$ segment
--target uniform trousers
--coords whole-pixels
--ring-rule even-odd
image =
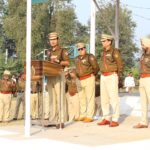
[[[95,76],[91,76],[91,77],[81,80],[80,79],[81,85],[81,90],[79,91],[79,95],[80,111],[80,115],[81,119],[83,117],[93,118],[95,110]]]
[[[25,93],[23,92],[19,92],[17,93],[16,106],[14,116],[14,118],[17,118],[18,116],[20,105],[22,101],[23,114],[22,112],[22,118],[24,118],[25,108]]]
[[[139,88],[141,100],[141,112],[142,110],[141,124],[148,125],[148,104],[150,104],[150,77],[146,77],[144,78],[140,78],[140,83]]]
[[[0,93],[0,121],[9,121],[10,113],[11,104],[12,94],[4,94]]]
[[[67,121],[68,117],[67,119],[67,114],[65,92],[65,84],[61,87],[61,81],[59,76],[55,77],[48,77],[48,84],[47,84],[49,96],[50,102],[50,116],[49,120],[55,122],[59,122],[61,117],[61,122],[63,122]],[[60,88],[62,88],[63,94],[61,92],[61,89]],[[63,95],[62,99],[61,97],[61,93]],[[60,109],[60,104],[61,106],[61,112]],[[61,100],[63,101],[60,101],[60,97],[61,99]]]
[[[114,74],[106,76],[102,75],[101,74],[100,85],[101,100],[101,104],[103,115],[102,120],[105,119],[111,121],[111,120],[117,122],[119,118],[119,104],[118,87],[118,75],[114,73]]]
[[[39,110],[38,97],[38,93],[31,93],[30,97],[31,99],[31,115],[32,119],[36,119],[39,118],[39,114],[38,116]]]
[[[48,92],[45,92],[44,95],[43,102],[44,106],[43,104],[44,112],[44,119],[49,119],[50,115],[50,101]]]
[[[74,96],[71,96],[68,92],[66,95],[68,105],[68,109],[69,121],[73,121],[74,119],[78,119],[79,117],[79,96],[77,92]]]

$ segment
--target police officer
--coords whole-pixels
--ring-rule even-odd
[[[143,53],[140,60],[140,83],[139,87],[141,99],[141,107],[142,115],[141,120],[138,124],[133,127],[136,128],[148,128],[148,103],[150,103],[150,38],[149,38],[146,37],[141,39],[141,44],[143,51]]]
[[[67,71],[66,69],[66,78],[67,90],[68,88],[66,96],[68,104],[68,109],[69,121],[77,121],[79,117],[79,94],[78,94],[81,89],[81,85],[79,80],[76,75],[76,69],[74,68],[72,68]]]
[[[81,84],[82,89],[79,93],[80,109],[80,115],[78,120],[81,121],[87,122],[91,122],[93,121],[93,117],[95,109],[95,76],[99,71],[99,66],[95,57],[93,54],[88,54],[86,51],[86,47],[84,43],[77,43],[77,47],[79,54],[80,55],[76,57],[75,61],[77,76],[79,77]]]
[[[64,67],[69,66],[70,62],[69,55],[68,56],[68,51],[66,49],[62,49],[59,45],[59,37],[57,33],[55,32],[51,32],[53,33],[48,34],[49,43],[51,47],[48,52],[47,55],[48,55],[48,59],[51,63],[58,64],[62,65]],[[53,121],[59,122],[59,110],[60,94],[60,77],[58,76],[54,76],[56,77],[48,77],[48,91],[50,99],[50,119],[48,120]],[[62,122],[66,121],[66,117],[64,113],[65,113],[66,109],[66,102],[64,101],[63,105],[65,106],[62,109],[64,116],[62,114],[61,120]],[[47,119],[49,118],[44,118]]]
[[[99,123],[98,121],[98,125],[108,125],[111,127],[115,127],[119,125],[118,118],[119,120],[119,105],[118,86],[118,79],[121,75],[123,70],[123,61],[120,53],[119,50],[112,47],[113,37],[109,35],[105,34],[102,34],[101,38],[101,42],[103,47],[103,50],[101,54],[100,63],[101,78],[100,80],[101,104],[103,116],[102,115],[102,119]],[[112,114],[110,110],[110,109],[110,105],[112,108]]]
[[[21,73],[17,82],[17,90],[16,88],[17,92],[16,106],[13,120],[17,120],[18,116],[18,114],[21,102],[22,102],[23,109],[22,118],[24,118],[25,106],[25,92],[24,94],[25,88],[25,74],[23,73]]]
[[[4,121],[5,122],[9,122],[10,120],[10,111],[12,96],[12,91],[15,91],[16,86],[14,82],[10,79],[11,74],[10,71],[6,70],[5,70],[3,74],[3,79],[0,80],[0,122]]]

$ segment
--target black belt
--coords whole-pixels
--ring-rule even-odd
[[[31,90],[32,95],[33,94],[38,93],[36,92],[32,92]]]

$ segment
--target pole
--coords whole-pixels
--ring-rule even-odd
[[[7,64],[8,56],[8,49],[6,49],[5,58],[5,64]]]
[[[102,19],[106,25],[107,28],[114,38],[115,38],[115,33],[114,32],[109,25],[106,20],[104,16],[102,14],[101,17]],[[96,0],[93,0],[94,3],[98,10],[101,11],[101,10]]]
[[[115,48],[119,48],[119,10],[120,0],[116,0],[116,9],[115,22]]]
[[[90,54],[91,52],[94,56],[95,54],[95,12],[96,14],[95,8],[96,10],[95,3],[94,4],[93,0],[91,0],[91,12],[90,27]]]
[[[28,137],[30,136],[30,129],[31,125],[30,114],[30,93],[31,77],[31,70],[30,72],[31,68],[31,0],[27,0],[27,11],[26,26],[27,24],[26,31],[26,84],[25,99],[26,104],[25,111],[26,112],[25,115],[25,136]]]

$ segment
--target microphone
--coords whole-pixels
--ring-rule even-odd
[[[50,50],[48,49],[44,49],[43,52],[44,50],[44,54],[46,54],[46,51]]]
[[[42,51],[35,56],[38,56],[44,53],[44,51]]]

